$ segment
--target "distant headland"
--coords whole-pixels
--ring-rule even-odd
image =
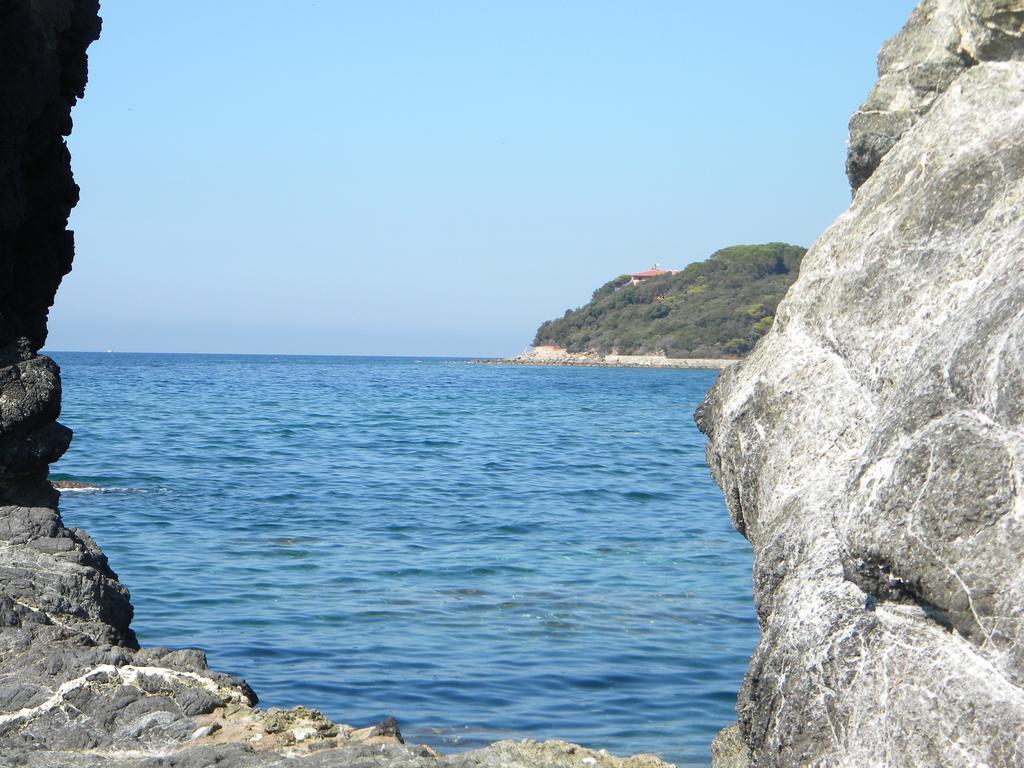
[[[476,362],[528,365],[565,365],[662,368],[723,368],[743,357],[772,326],[778,304],[797,277],[805,248],[781,242],[756,245],[739,245],[719,250],[708,258],[679,270],[663,269],[656,263],[651,269],[618,276],[596,289],[587,305],[566,311],[562,318],[546,321],[539,327],[530,350],[511,358]]]

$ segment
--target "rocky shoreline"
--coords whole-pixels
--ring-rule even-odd
[[[510,358],[478,359],[466,361],[471,364],[524,366],[596,367],[605,368],[649,368],[722,370],[738,362],[734,359],[704,359],[672,358],[656,355],[635,356],[631,355],[608,355],[578,354],[562,352],[557,353],[545,352],[527,352]]]
[[[741,365],[725,361],[524,360],[478,361],[488,364],[727,368],[697,414],[709,440],[708,461],[727,498],[732,521],[755,549],[754,595],[762,636],[738,699],[738,723],[723,731],[713,749],[715,766],[1007,766],[1024,764],[1024,475],[1024,278],[1019,267],[1024,260],[1024,8],[1018,0],[922,0],[905,29],[882,50],[878,85],[852,122],[848,167],[855,202],[810,250],[770,332]],[[245,681],[209,669],[202,651],[140,647],[133,631],[131,596],[87,532],[64,527],[47,470],[68,448],[72,433],[60,424],[60,369],[39,352],[45,341],[48,310],[73,257],[73,235],[65,229],[78,195],[64,138],[71,130],[70,109],[85,91],[87,46],[100,34],[97,0],[7,0],[0,19],[0,275],[0,606],[0,765],[27,768],[383,767],[404,768],[665,768],[655,756],[617,757],[562,742],[499,742],[479,751],[450,756],[403,743],[397,724],[389,720],[359,729],[331,722],[313,709],[261,710]]]

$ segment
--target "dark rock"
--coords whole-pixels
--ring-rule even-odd
[[[372,735],[376,737],[390,737],[395,739],[400,743],[405,744],[404,739],[401,734],[397,720],[391,716],[385,718],[373,727]]]
[[[183,714],[189,717],[193,717],[210,713],[224,704],[222,699],[203,689],[190,689],[178,696],[178,704]]]

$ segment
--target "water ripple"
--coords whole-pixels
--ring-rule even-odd
[[[54,354],[64,371],[64,420],[77,434],[54,477],[95,482],[102,490],[63,494],[65,521],[89,529],[133,594],[139,638],[145,644],[205,647],[215,668],[246,676],[267,706],[315,705],[337,720],[363,725],[394,714],[407,737],[448,750],[471,748],[499,738],[565,738],[622,753],[652,750],[681,765],[707,765],[713,732],[735,719],[734,698],[758,634],[750,599],[750,548],[732,529],[703,459],[704,442],[692,423],[692,412],[715,375],[706,371],[502,368],[441,360],[160,355]]]

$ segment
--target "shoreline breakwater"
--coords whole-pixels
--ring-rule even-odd
[[[686,369],[723,370],[739,361],[733,359],[711,358],[707,359],[669,358],[662,355],[626,355],[610,354],[606,355],[571,353],[563,351],[533,350],[509,358],[475,359],[466,361],[471,364],[525,366],[557,366],[580,367]]]

